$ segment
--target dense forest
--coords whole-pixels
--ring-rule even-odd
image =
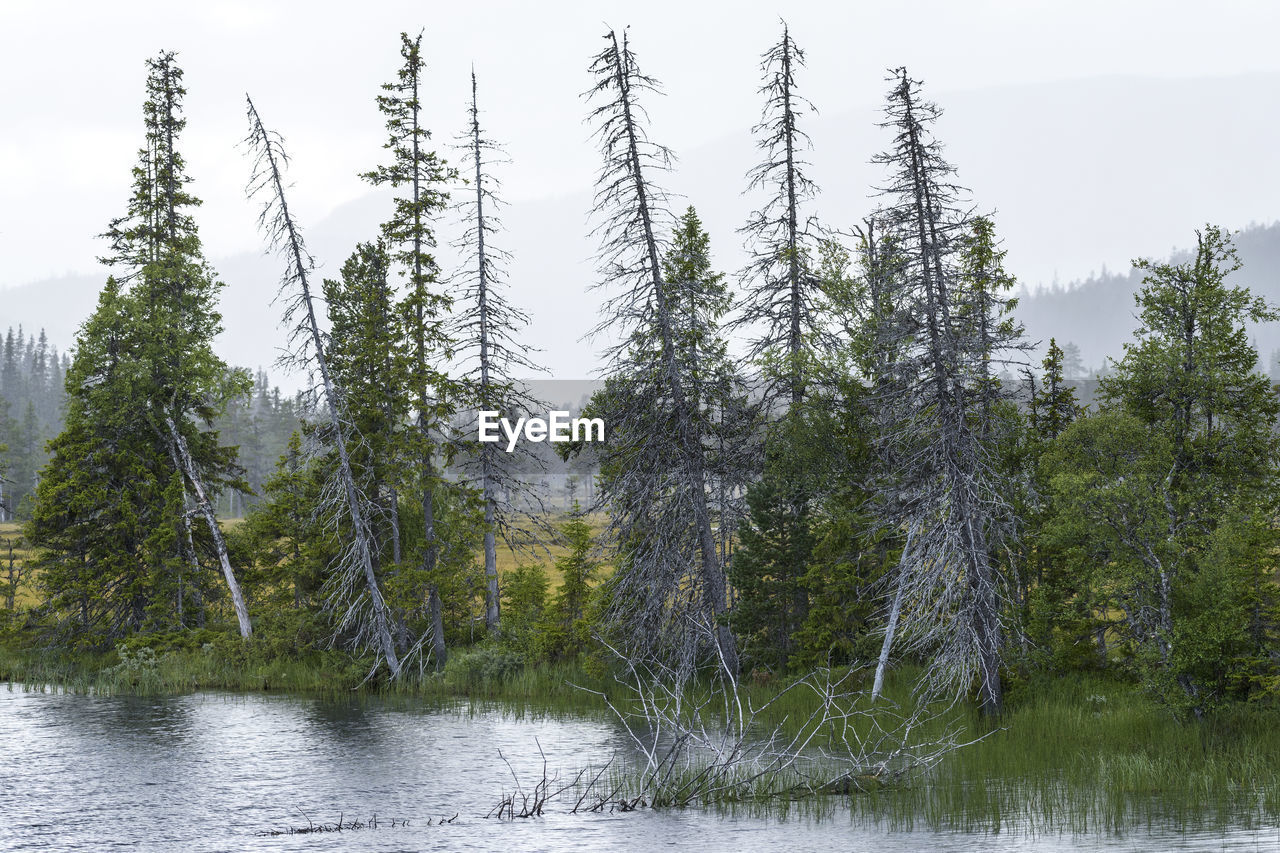
[[[370,152],[366,182],[393,190],[383,225],[322,280],[289,203],[285,140],[247,99],[248,188],[282,272],[277,306],[292,336],[284,363],[307,387],[293,398],[214,353],[221,279],[204,257],[182,146],[185,76],[172,52],[148,60],[134,191],[104,234],[107,278],[69,358],[19,329],[6,336],[0,384],[5,516],[23,519],[29,598],[10,596],[6,636],[33,649],[85,651],[209,642],[223,653],[300,657],[342,650],[378,680],[428,678],[460,647],[479,649],[498,670],[572,659],[659,678],[768,682],[842,669],[865,675],[874,701],[891,671],[910,663],[919,703],[970,698],[989,717],[1001,715],[1009,687],[1041,675],[1103,671],[1137,684],[1176,715],[1197,718],[1229,704],[1273,699],[1280,681],[1280,600],[1276,583],[1277,399],[1248,331],[1278,314],[1241,281],[1233,234],[1211,223],[1188,235],[1196,247],[1183,258],[1136,261],[1138,332],[1103,372],[1084,365],[1079,347],[1050,339],[1043,360],[1014,314],[1016,281],[1005,269],[998,222],[963,188],[933,129],[941,112],[904,68],[885,80],[883,179],[864,221],[844,230],[819,219],[820,188],[807,176],[803,52],[785,28],[761,60],[759,162],[741,184],[758,205],[724,241],[742,240],[751,258],[744,270],[720,271],[694,199],[675,204],[662,185],[675,163],[643,109],[662,87],[640,68],[625,31],[610,32],[585,74],[587,120],[602,156],[591,226],[598,245],[602,382],[583,410],[608,424],[605,442],[504,446],[476,441],[477,411],[543,417],[550,408],[523,379],[539,371],[522,308],[545,283],[506,280],[499,175],[506,161],[484,126],[482,70],[473,75],[470,108],[456,116],[426,116],[419,96],[430,80],[420,36],[403,35],[383,89],[369,94],[385,118],[385,145]],[[444,221],[460,223],[461,241],[437,244]],[[1104,373],[1083,402],[1072,379]],[[462,132],[455,149],[437,145],[436,134]],[[547,487],[553,467],[573,502]]]

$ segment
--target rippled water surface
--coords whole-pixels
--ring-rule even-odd
[[[0,686],[0,850],[81,851],[136,850],[210,851],[623,850],[838,850],[842,851],[1073,850],[1280,850],[1277,828],[1186,833],[1154,827],[1124,836],[1026,836],[1015,831],[992,835],[890,831],[867,827],[838,806],[826,816],[766,817],[695,810],[571,816],[564,805],[549,807],[547,817],[509,822],[485,818],[512,779],[499,750],[528,784],[541,777],[540,743],[551,769],[564,775],[627,749],[620,733],[606,719],[524,717],[500,710],[434,709],[370,700],[333,701],[295,697],[209,693],[164,698],[109,697],[30,692]],[[336,823],[341,813],[348,820],[378,816],[379,828],[328,834],[266,836],[261,833],[316,823]],[[386,825],[393,818],[409,825]]]

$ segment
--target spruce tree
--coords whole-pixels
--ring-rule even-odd
[[[447,186],[455,174],[430,146],[430,134],[423,120],[421,94],[424,84],[425,61],[421,49],[422,35],[400,34],[402,62],[395,80],[384,85],[376,104],[385,117],[388,137],[384,147],[390,154],[390,162],[361,176],[375,186],[386,185],[396,191],[393,216],[382,226],[383,239],[406,278],[407,292],[400,305],[408,339],[408,389],[411,394],[417,429],[411,441],[423,525],[415,550],[425,578],[435,578],[441,537],[436,529],[435,492],[450,486],[437,469],[437,457],[450,449],[441,432],[456,408],[458,387],[444,368],[453,351],[447,316],[453,300],[440,287],[440,267],[435,255],[435,220],[448,205]],[[433,611],[440,611],[438,583],[432,581],[429,594]],[[444,653],[443,637],[433,638],[433,648],[439,662]]]
[[[761,65],[765,80],[759,92],[766,98],[761,120],[753,129],[766,159],[748,172],[748,191],[760,189],[768,193],[766,202],[741,229],[752,260],[742,274],[744,293],[735,325],[757,331],[747,355],[767,362],[769,394],[780,393],[794,407],[804,396],[811,348],[821,334],[819,278],[814,272],[817,238],[813,218],[804,211],[819,189],[807,175],[804,155],[811,141],[800,125],[806,115],[817,111],[797,90],[796,76],[805,63],[805,54],[793,41],[784,21],[781,40],[763,55]]]
[[[739,667],[736,643],[723,617],[728,608],[727,579],[713,527],[708,456],[713,437],[711,410],[728,373],[716,327],[728,304],[721,276],[711,273],[707,238],[695,213],[689,209],[669,238],[673,218],[653,177],[670,163],[670,151],[648,140],[639,96],[657,91],[658,83],[641,72],[626,37],[611,32],[590,67],[596,81],[587,96],[596,103],[590,115],[603,156],[595,202],[603,283],[612,291],[601,324],[620,340],[607,354],[609,379],[595,406],[611,430],[601,464],[601,493],[611,517],[610,533],[619,547],[620,567],[611,582],[610,622],[622,632],[629,653],[636,660],[657,657],[686,670],[709,651],[719,667],[735,675]]]
[[[258,221],[270,244],[286,261],[277,300],[284,300],[284,322],[292,325],[290,336],[291,349],[283,363],[318,374],[320,403],[326,428],[325,437],[337,457],[318,512],[346,524],[347,535],[325,583],[326,607],[338,614],[337,632],[352,629],[351,643],[358,648],[373,647],[396,679],[403,669],[392,633],[392,615],[383,592],[378,570],[371,500],[361,488],[352,461],[350,447],[354,430],[344,391],[331,370],[326,339],[319,322],[311,276],[314,264],[284,195],[283,171],[289,162],[280,137],[266,130],[250,98],[246,99],[250,130],[246,143],[255,158],[248,189],[250,197],[266,192]]]
[[[343,388],[355,440],[351,448],[351,461],[361,489],[367,495],[379,521],[375,526],[377,559],[396,565],[402,563],[399,487],[405,457],[402,426],[408,418],[409,402],[402,390],[406,387],[408,360],[401,316],[397,309],[390,272],[390,258],[383,243],[361,243],[342,266],[340,279],[323,281],[330,331],[329,362],[335,381]]]
[[[1110,593],[1098,608],[1123,613],[1119,631],[1135,644],[1145,684],[1171,706],[1201,715],[1231,694],[1245,695],[1275,675],[1276,667],[1265,651],[1276,635],[1278,594],[1274,578],[1274,524],[1277,460],[1280,447],[1273,427],[1280,407],[1249,340],[1247,323],[1277,319],[1276,310],[1228,278],[1240,265],[1228,231],[1208,225],[1197,233],[1196,253],[1184,262],[1135,261],[1147,273],[1137,299],[1141,328],[1110,376],[1100,386],[1104,414],[1079,421],[1058,438],[1048,460],[1054,535],[1093,562],[1096,588]]]
[[[990,373],[992,358],[1018,345],[1018,328],[1005,320],[1008,308],[991,237],[971,221],[931,127],[941,110],[920,97],[920,84],[900,68],[893,73],[883,125],[894,133],[892,148],[875,159],[889,168],[889,183],[881,191],[888,204],[875,217],[894,237],[895,265],[883,301],[888,312],[876,333],[878,374],[875,407],[880,418],[881,512],[890,530],[906,533],[906,544],[894,579],[895,586],[877,684],[900,618],[912,646],[931,657],[924,683],[929,690],[966,689],[976,681],[983,713],[999,714],[1003,695],[1001,669],[1007,611],[1003,576],[995,560],[1016,532],[1012,507],[1004,496],[1005,471],[998,457],[1000,423],[1006,422],[997,404],[1007,392]]]
[[[793,637],[806,618],[809,609],[804,577],[812,561],[816,540],[810,515],[810,496],[792,470],[781,476],[774,470],[780,463],[767,463],[765,476],[749,490],[746,499],[750,512],[739,534],[739,543],[729,573],[737,598],[730,621],[740,640],[744,663],[777,673],[785,669],[794,648]]]
[[[215,301],[222,286],[203,258],[191,208],[200,202],[185,189],[189,181],[178,145],[184,126],[182,73],[171,52],[148,61],[147,98],[143,108],[147,138],[134,171],[134,190],[126,215],[113,221],[107,233],[113,252],[103,260],[121,272],[105,289],[99,311],[116,325],[110,331],[97,324],[85,327],[67,380],[69,437],[62,452],[86,453],[85,442],[112,441],[111,454],[127,443],[133,456],[130,467],[146,467],[153,489],[138,498],[150,503],[136,508],[146,548],[172,548],[171,554],[148,553],[151,589],[137,588],[149,601],[145,610],[168,617],[160,603],[170,586],[179,625],[185,620],[186,586],[199,583],[206,551],[218,561],[243,637],[252,632],[246,605],[212,507],[218,489],[241,484],[235,449],[222,446],[211,426],[231,395],[243,392],[247,377],[239,376],[227,384],[228,367],[212,352],[212,340],[221,329]],[[109,349],[111,369],[101,389],[85,384],[98,368],[84,360],[103,356],[102,347]],[[61,542],[50,527],[68,507],[46,506],[36,530]],[[118,427],[130,435],[115,434],[102,398],[131,417]],[[51,463],[51,471],[78,478],[71,459]],[[49,500],[67,500],[64,483],[50,483]],[[192,530],[191,514],[203,516],[202,530]],[[87,340],[90,331],[108,338],[100,342]],[[132,631],[140,627],[140,618],[126,624]],[[112,477],[110,465],[100,471]],[[129,282],[127,291],[116,282]]]
[[[587,647],[590,640],[588,615],[593,583],[600,565],[593,557],[593,537],[591,529],[576,502],[569,519],[559,528],[570,551],[555,561],[555,566],[561,577],[561,583],[542,620],[540,644],[546,655],[552,658],[574,658]]]
[[[1032,425],[1038,439],[1051,441],[1063,432],[1081,413],[1081,408],[1077,402],[1074,387],[1066,381],[1065,358],[1064,350],[1057,346],[1056,339],[1051,338],[1046,356],[1042,363],[1044,371],[1039,391],[1031,402],[1031,406],[1036,415],[1036,423]]]

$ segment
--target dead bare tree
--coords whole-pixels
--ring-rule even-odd
[[[173,450],[176,456],[175,465],[184,475],[191,488],[197,509],[205,521],[226,582],[231,595],[241,637],[249,637],[253,632],[246,603],[231,564],[225,539],[216,518],[213,508],[185,439],[172,418],[167,416],[165,420]],[[194,556],[194,549],[190,541],[190,530],[187,526],[188,547]]]
[[[880,190],[887,203],[875,218],[893,237],[897,267],[880,284],[888,288],[876,333],[876,409],[880,417],[878,445],[883,473],[878,489],[884,519],[893,530],[911,532],[894,579],[893,601],[879,668],[882,674],[896,630],[932,660],[922,685],[927,696],[943,690],[967,691],[976,678],[983,713],[997,715],[1003,702],[1000,670],[1007,609],[1002,577],[996,561],[1015,532],[1015,521],[994,456],[995,404],[1004,393],[988,372],[993,359],[1020,346],[1020,328],[1003,321],[1006,300],[963,267],[961,254],[975,221],[960,204],[961,189],[953,183],[954,172],[930,131],[940,109],[920,97],[920,84],[899,68],[893,72],[883,126],[895,132],[892,148],[875,159],[889,168],[889,183]]]
[[[337,465],[324,495],[330,514],[342,513],[349,521],[348,538],[327,583],[327,606],[339,612],[339,631],[354,627],[356,645],[372,640],[394,678],[400,676],[401,666],[391,634],[389,609],[381,592],[377,576],[376,549],[370,519],[370,500],[360,489],[352,469],[348,445],[352,428],[341,390],[329,371],[324,336],[317,321],[314,292],[309,277],[314,265],[286,201],[282,174],[289,161],[280,136],[264,127],[250,97],[246,96],[250,132],[245,142],[254,159],[252,175],[246,192],[250,198],[266,193],[259,216],[259,224],[271,247],[286,261],[277,298],[284,303],[284,323],[290,325],[289,351],[281,360],[283,366],[319,373],[319,391],[329,424],[327,436],[337,454]]]
[[[821,320],[819,282],[811,267],[817,235],[815,220],[804,213],[804,206],[817,195],[818,187],[806,174],[805,152],[812,143],[799,124],[806,114],[817,113],[810,102],[796,91],[796,72],[805,65],[805,55],[792,38],[784,21],[781,40],[762,55],[761,68],[765,78],[759,92],[766,98],[761,120],[752,130],[758,136],[757,147],[764,152],[764,160],[748,172],[748,191],[763,190],[769,194],[762,208],[754,212],[739,232],[745,235],[750,261],[741,274],[744,293],[736,326],[759,330],[747,353],[752,358],[774,357],[782,361],[776,375],[766,377],[766,400],[782,394],[795,407],[805,395],[807,369],[804,352],[824,336]]]
[[[640,95],[659,92],[658,82],[640,71],[626,37],[611,31],[605,37],[607,45],[589,65],[596,82],[585,96],[596,103],[589,116],[603,155],[595,199],[601,285],[611,291],[595,333],[610,332],[617,341],[606,352],[608,387],[597,399],[612,434],[603,460],[602,501],[609,508],[612,539],[620,546],[620,568],[613,582],[611,619],[628,633],[637,654],[666,654],[687,662],[703,638],[681,633],[681,613],[700,611],[716,624],[714,650],[737,671],[737,643],[726,625],[717,622],[728,607],[727,583],[712,524],[707,457],[710,435],[704,402],[712,396],[713,382],[695,365],[685,344],[690,330],[681,328],[681,304],[692,305],[703,282],[671,282],[664,275],[663,263],[673,222],[665,194],[651,176],[670,167],[671,152],[647,138]],[[685,322],[701,322],[685,311]]]
[[[722,658],[710,679],[654,658],[642,662],[605,642],[622,665],[608,691],[594,691],[618,719],[639,759],[625,782],[610,781],[606,794],[595,789],[602,774],[597,773],[575,804],[575,810],[594,795],[594,811],[611,802],[627,812],[641,803],[652,807],[681,807],[697,803],[852,792],[902,782],[967,744],[958,725],[946,721],[954,705],[917,705],[904,709],[874,701],[858,682],[857,669],[816,670],[756,705]],[[712,637],[716,628],[696,615],[687,629]],[[805,707],[803,717],[790,718],[777,710],[782,706]]]
[[[504,416],[531,415],[549,407],[534,399],[512,375],[513,370],[546,372],[533,361],[533,350],[516,339],[518,332],[530,323],[528,315],[510,303],[504,292],[508,254],[494,245],[493,239],[501,230],[499,184],[492,167],[506,159],[502,148],[488,137],[481,126],[476,77],[473,69],[469,125],[461,145],[461,168],[474,184],[455,207],[466,225],[456,245],[466,258],[450,282],[459,289],[458,299],[464,306],[452,323],[451,333],[456,342],[456,354],[467,370],[460,378],[465,395],[477,410],[500,411]],[[466,441],[456,467],[477,483],[485,506],[484,554],[486,586],[485,626],[490,633],[497,631],[500,617],[500,595],[497,565],[497,537],[501,537],[509,547],[522,547],[531,533],[549,537],[552,532],[543,519],[545,509],[539,488],[527,471],[540,472],[544,467],[543,459],[521,442],[511,454],[497,444]],[[512,496],[519,494],[524,500],[524,508],[516,506]]]

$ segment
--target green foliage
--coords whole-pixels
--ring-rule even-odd
[[[769,428],[764,475],[747,490],[748,519],[739,534],[739,545],[730,564],[730,577],[738,597],[729,622],[741,641],[745,668],[756,666],[773,672],[847,663],[867,657],[875,603],[874,584],[893,556],[892,544],[876,533],[867,502],[869,495],[862,481],[870,456],[865,390],[848,378],[810,387],[810,397]]]
[[[76,354],[66,376],[68,403],[63,432],[49,445],[52,456],[41,477],[28,538],[42,550],[37,565],[48,611],[64,633],[71,631],[80,643],[99,644],[135,631],[155,631],[203,621],[219,590],[208,531],[191,524],[187,513],[187,488],[167,421],[172,420],[188,448],[205,489],[214,493],[225,487],[245,488],[234,448],[220,445],[216,431],[200,428],[216,419],[230,397],[248,393],[248,377],[228,369],[212,350],[212,340],[221,329],[215,301],[222,286],[202,258],[191,209],[200,203],[183,189],[188,182],[176,141],[186,121],[181,117],[182,75],[168,52],[149,62],[148,97],[144,110],[147,137],[127,214],[111,224],[112,264],[121,267],[127,290],[113,277],[103,289],[96,312],[81,329]]]
[[[383,85],[384,94],[377,97],[378,110],[385,116],[390,161],[360,176],[375,186],[388,186],[396,191],[393,215],[381,228],[391,260],[405,273],[409,292],[395,307],[406,335],[407,383],[403,390],[413,393],[413,403],[419,414],[416,457],[424,467],[419,489],[428,489],[430,455],[443,449],[427,428],[451,414],[458,386],[439,365],[452,355],[453,343],[446,320],[453,301],[439,285],[440,265],[433,252],[436,245],[434,221],[449,205],[447,187],[457,174],[430,146],[431,134],[423,123],[421,94],[425,64],[421,51],[421,34],[413,38],[400,33],[402,63],[394,81]]]
[[[1083,412],[1075,397],[1075,388],[1066,382],[1064,375],[1064,352],[1057,344],[1055,339],[1051,338],[1046,356],[1042,363],[1044,374],[1039,388],[1033,390],[1028,406],[1031,432],[1035,440],[1043,442],[1054,439]]]
[[[490,689],[510,679],[525,668],[525,658],[517,652],[490,645],[483,645],[451,656],[444,670],[444,680],[453,689],[464,694]]]
[[[476,564],[476,544],[483,538],[483,511],[478,493],[457,484],[439,484],[433,493],[432,504],[435,519],[434,560],[429,563],[424,557],[428,545],[420,538],[412,540],[400,566],[387,569],[384,592],[389,605],[395,609],[412,636],[424,636],[430,628],[428,605],[429,589],[435,586],[441,599],[447,641],[451,644],[469,644],[477,641],[475,618],[484,594],[484,579]],[[401,522],[407,529],[422,530],[421,501],[417,491],[408,491],[401,509]]]
[[[759,667],[773,671],[784,669],[794,648],[793,636],[807,616],[809,601],[805,580],[815,543],[808,490],[794,471],[780,466],[769,466],[763,479],[752,486],[746,495],[750,514],[739,535],[740,544],[731,564],[729,577],[737,593],[737,601],[731,613],[730,623],[739,639],[744,668]]]
[[[1265,379],[1255,372],[1258,357],[1248,341],[1246,322],[1275,318],[1273,310],[1242,288],[1227,286],[1226,277],[1239,266],[1227,233],[1211,226],[1199,233],[1195,258],[1183,264],[1136,263],[1149,272],[1138,299],[1142,327],[1113,374],[1101,383],[1105,410],[1068,426],[1052,443],[1042,462],[1050,503],[1042,540],[1060,562],[1047,577],[1039,606],[1040,640],[1076,642],[1089,630],[1105,642],[1108,627],[1122,639],[1141,683],[1172,708],[1201,716],[1228,699],[1254,696],[1275,686],[1276,664],[1267,650],[1276,631],[1275,531],[1277,440],[1273,428],[1280,406]]]
[[[339,544],[314,512],[322,487],[320,466],[307,462],[302,447],[303,437],[295,431],[273,474],[264,484],[262,500],[251,509],[243,524],[228,532],[228,545],[234,555],[241,558],[235,564],[252,566],[244,579],[246,592],[254,601],[268,607],[318,607],[326,570],[336,557]]]
[[[42,328],[37,336],[27,334],[20,325],[16,331],[10,326],[0,349],[0,519],[30,518],[34,491],[40,469],[48,459],[44,444],[59,431],[65,402],[64,383],[70,359],[51,346]]]
[[[531,564],[519,564],[515,570],[506,574],[502,588],[503,617],[501,625],[501,638],[504,645],[514,650],[528,660],[534,660],[540,653],[540,634],[547,611],[549,581],[545,572],[540,566]]]
[[[569,552],[556,560],[555,565],[562,578],[561,585],[539,626],[539,650],[542,657],[550,660],[573,659],[590,648],[593,623],[591,609],[592,587],[599,565],[592,555],[593,541],[590,527],[582,517],[575,502],[573,516],[559,528],[569,547]]]

